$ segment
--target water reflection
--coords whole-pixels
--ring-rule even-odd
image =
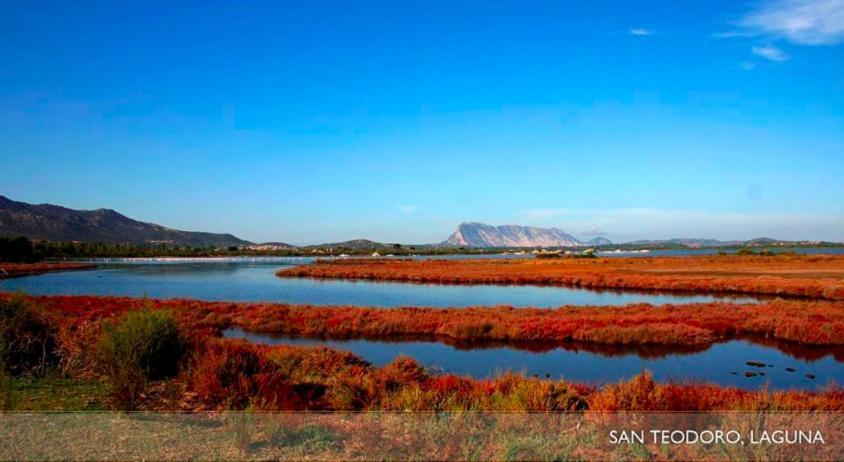
[[[721,300],[743,303],[754,303],[758,298],[692,294],[609,290],[548,286],[460,285],[408,284],[397,282],[387,282],[277,278],[274,273],[282,267],[277,263],[233,262],[229,263],[203,263],[108,265],[88,271],[52,273],[0,281],[0,291],[20,290],[37,295],[105,295],[164,298],[190,298],[203,300],[280,302],[297,304],[348,305],[383,307],[412,306],[447,307],[508,305],[516,307],[556,307],[566,305],[622,305],[635,303],[666,304],[699,303]]]
[[[820,389],[831,383],[844,383],[844,348],[818,348],[754,338],[728,341],[704,346],[617,346],[582,343],[492,342],[469,342],[420,337],[406,337],[386,339],[324,339],[257,334],[233,328],[223,332],[227,338],[243,338],[256,343],[314,346],[319,345],[349,351],[378,366],[383,366],[401,355],[410,356],[433,370],[483,378],[509,371],[545,377],[597,384],[629,379],[645,369],[650,370],[658,381],[701,381],[750,389],[766,387],[773,389]],[[764,364],[764,369],[747,363]],[[755,376],[745,377],[746,372],[753,372]]]

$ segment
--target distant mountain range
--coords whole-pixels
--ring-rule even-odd
[[[655,246],[678,245],[693,248],[718,247],[725,246],[748,245],[775,245],[791,243],[791,241],[786,241],[763,237],[746,240],[730,240],[724,241],[715,239],[697,238],[679,238],[660,240],[639,240],[626,243],[628,245]]]
[[[156,224],[136,221],[110,209],[84,210],[76,210],[49,204],[40,204],[36,205],[14,201],[0,195],[0,236],[16,236],[21,235],[35,240],[95,242],[102,243],[157,244],[224,247],[231,246],[242,246],[252,244],[229,234],[221,234],[175,230]]]
[[[459,225],[457,230],[445,241],[440,246],[477,248],[490,247],[590,247],[608,246],[613,244],[609,239],[598,237],[588,240],[580,240],[557,228],[544,228],[515,225],[495,226],[472,222]],[[732,246],[749,246],[782,245],[794,244],[793,242],[761,237],[748,240],[733,240],[723,241],[714,239],[696,238],[680,238],[660,240],[640,240],[619,244],[625,247],[637,246],[646,247],[679,247],[698,248]]]
[[[359,250],[357,251],[369,250],[377,250],[392,246],[392,244],[382,243],[364,239],[356,239],[347,241],[331,243],[327,243],[302,247],[302,248],[306,249],[325,248]]]
[[[481,223],[472,222],[459,224],[458,229],[441,245],[453,247],[566,247],[607,245],[612,243],[608,240],[600,237],[587,241],[582,241],[557,228],[544,228],[516,225],[510,225],[494,226]]]
[[[161,225],[133,220],[111,209],[77,210],[49,204],[30,204],[12,200],[0,195],[0,236],[25,236],[34,240],[69,241],[96,243],[122,243],[140,245],[168,244],[172,246],[219,247],[243,247],[253,250],[307,250],[324,249],[364,251],[381,251],[398,245],[362,239],[305,246],[296,246],[282,242],[270,242],[255,244],[230,234],[185,231],[168,228]],[[460,224],[457,229],[448,239],[434,247],[498,248],[519,247],[592,247],[612,245],[611,241],[602,237],[582,241],[557,228],[544,228],[516,225],[495,226],[472,222]],[[684,247],[695,248],[746,245],[785,245],[791,242],[767,238],[758,238],[745,241],[736,240],[722,241],[714,239],[677,238],[662,240],[641,240],[624,243],[624,247],[638,246],[645,247]],[[426,248],[432,245],[418,245],[419,248]]]

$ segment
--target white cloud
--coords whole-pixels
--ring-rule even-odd
[[[785,39],[797,44],[806,45],[830,45],[844,42],[844,0],[774,0],[762,4],[762,6],[741,19],[736,24],[744,30],[734,33],[737,35],[760,35]]]
[[[752,49],[753,54],[776,62],[782,62],[788,60],[790,57],[777,47],[770,45],[764,45],[760,46],[753,46]]]
[[[411,214],[415,212],[417,208],[417,206],[413,205],[402,205],[398,207],[400,211],[405,214]]]
[[[740,63],[739,62],[739,66],[742,70],[749,71],[756,69],[758,63],[745,61]]]
[[[630,29],[629,30],[629,34],[636,36],[649,36],[654,34],[654,31],[649,29],[643,28],[632,28]]]

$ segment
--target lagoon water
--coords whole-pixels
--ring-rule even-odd
[[[401,355],[409,356],[434,371],[484,378],[491,377],[507,371],[594,384],[608,383],[629,379],[647,368],[657,381],[699,381],[749,389],[820,389],[831,383],[844,384],[844,349],[815,349],[793,345],[767,346],[744,340],[736,340],[715,344],[699,351],[670,351],[655,349],[625,349],[606,347],[565,345],[532,347],[524,345],[518,348],[511,345],[451,345],[430,340],[393,341],[357,339],[349,340],[332,340],[256,334],[230,328],[223,334],[229,338],[243,338],[256,343],[310,346],[320,345],[351,352],[377,366],[383,366]],[[747,366],[746,361],[764,362],[766,367]],[[744,377],[747,371],[766,374],[753,377]],[[810,379],[805,374],[813,374],[816,378]],[[794,368],[794,373],[785,369]]]
[[[275,277],[276,270],[296,264],[308,264],[310,259],[262,259],[206,260],[187,262],[183,260],[125,260],[106,263],[93,270],[64,272],[0,280],[0,291],[19,290],[38,295],[78,294],[241,301],[259,301],[332,305],[344,304],[376,307],[501,305],[547,307],[566,305],[619,305],[643,302],[654,304],[701,302],[720,300],[751,302],[756,299],[644,292],[608,291],[545,286],[437,285],[363,281],[294,279]],[[792,344],[768,346],[744,340],[735,340],[696,350],[670,351],[651,348],[626,349],[591,345],[569,345],[445,344],[430,339],[397,341],[347,340],[328,340],[264,336],[230,329],[225,335],[232,337],[245,337],[255,342],[306,345],[319,344],[350,351],[377,365],[384,365],[402,353],[435,370],[479,377],[488,377],[506,371],[599,384],[627,379],[647,368],[657,380],[696,380],[751,389],[767,387],[774,389],[817,389],[831,382],[844,384],[844,350],[802,347]],[[745,361],[761,361],[775,366],[761,369],[745,365]],[[765,376],[744,377],[746,371],[765,372]],[[815,379],[806,378],[805,374],[815,374]]]
[[[105,264],[93,270],[62,272],[0,280],[0,291],[21,291],[38,295],[78,294],[165,298],[187,298],[207,300],[280,302],[298,304],[347,305],[385,307],[408,306],[454,307],[484,305],[508,305],[520,307],[555,307],[565,305],[620,305],[644,302],[654,304],[705,302],[723,299],[738,302],[754,302],[755,298],[620,291],[601,291],[577,288],[530,286],[477,285],[469,286],[421,284],[361,281],[279,278],[274,274],[278,269],[309,260],[274,259],[266,260],[241,259],[229,261],[212,261],[185,263],[179,260],[160,262],[141,261],[128,264]]]

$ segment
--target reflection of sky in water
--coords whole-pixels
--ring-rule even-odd
[[[140,296],[159,298],[191,298],[207,300],[266,301],[305,304],[346,304],[366,306],[437,306],[505,305],[520,306],[551,307],[566,305],[617,305],[646,302],[651,304],[706,302],[724,298],[710,295],[679,295],[639,292],[598,291],[575,288],[528,286],[488,286],[427,285],[381,282],[277,278],[274,273],[285,266],[278,263],[196,263],[192,264],[164,264],[107,266],[95,270],[52,273],[36,276],[0,280],[0,291],[22,290],[35,295],[74,294]],[[754,301],[749,298],[727,299],[742,302]]]
[[[772,389],[812,389],[825,387],[830,381],[844,385],[844,363],[837,361],[831,354],[823,356],[819,353],[813,361],[790,356],[776,348],[739,340],[716,344],[700,352],[684,354],[670,354],[660,357],[641,357],[633,352],[611,356],[597,352],[559,348],[541,352],[534,352],[507,347],[496,347],[465,350],[441,343],[420,341],[386,342],[363,340],[326,340],[302,338],[277,337],[248,333],[235,329],[225,332],[227,337],[248,339],[255,342],[275,344],[322,345],[351,352],[378,366],[383,366],[400,355],[406,355],[429,367],[446,372],[477,377],[490,377],[502,372],[509,371],[573,381],[600,384],[628,379],[647,368],[658,381],[679,380],[694,380],[752,389],[767,385]],[[762,368],[747,366],[745,361],[760,361],[774,366]],[[744,371],[764,372],[765,376],[746,378]],[[814,381],[805,377],[806,373],[816,374]],[[795,372],[786,371],[790,366]]]

